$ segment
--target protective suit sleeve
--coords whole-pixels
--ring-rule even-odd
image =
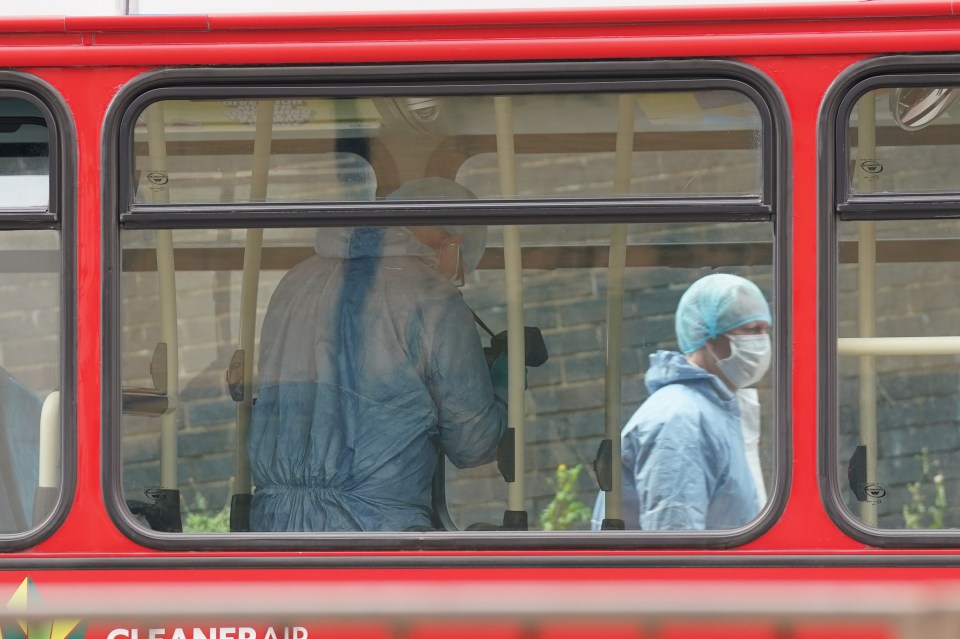
[[[40,417],[42,401],[38,395],[0,367],[0,445],[5,454],[5,459],[0,470],[0,533],[14,533],[26,531],[32,524],[34,500],[38,482]]]
[[[709,500],[709,464],[704,455],[701,432],[696,415],[685,414],[681,410],[666,418],[663,422],[658,436],[653,439],[645,461],[642,455],[636,457],[633,469],[635,489],[640,506],[639,519],[640,528],[644,530],[705,530]]]
[[[496,396],[479,338],[469,310],[459,295],[452,295],[437,326],[431,366],[427,381],[428,387],[437,407],[442,448],[451,461],[458,467],[471,467],[494,460],[497,443],[506,428],[506,402]]]

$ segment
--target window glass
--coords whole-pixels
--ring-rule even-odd
[[[0,533],[22,533],[40,524],[50,514],[60,490],[60,421],[59,417],[61,288],[59,233],[52,230],[8,230],[0,232],[0,384]]]
[[[525,456],[530,527],[539,530],[590,530],[597,495],[597,479],[593,465],[605,436],[607,363],[609,270],[606,258],[613,227],[606,224],[522,227],[524,238],[532,245],[529,253],[542,255],[542,262],[524,270],[524,315],[543,329],[551,357],[542,367],[528,369],[528,402],[525,406]],[[696,281],[711,273],[734,273],[756,282],[772,305],[772,227],[766,223],[731,224],[632,224],[627,226],[627,252],[623,292],[622,334],[618,340],[621,364],[616,376],[621,401],[615,412],[620,424],[640,424],[638,408],[652,410],[658,403],[646,403],[654,389],[665,384],[651,360],[660,351],[677,351],[676,312],[681,295]],[[460,470],[448,461],[446,470],[448,515],[459,529],[503,520],[509,490],[495,464]],[[755,434],[746,435],[745,451],[754,488],[764,504],[774,468],[774,400],[770,374],[755,387],[760,408]],[[505,272],[493,269],[480,271],[463,293],[490,326],[503,327],[506,320],[503,298]],[[686,511],[681,517],[660,518],[660,531],[680,529],[703,504],[685,487],[675,505]],[[657,480],[645,477],[632,483],[623,477],[623,491],[656,490]],[[705,455],[689,460],[687,479],[716,462]],[[627,529],[639,527],[629,495],[623,502]],[[710,514],[703,520],[722,529],[737,526],[717,524]],[[660,469],[671,475],[681,470],[675,467]],[[654,437],[642,439],[652,448]]]
[[[960,173],[956,162],[960,141],[954,133],[960,106],[955,104],[960,88],[931,86],[927,87],[890,87],[867,92],[853,109],[847,129],[848,165],[848,188],[851,194],[890,193],[933,193],[956,192]]]
[[[837,397],[838,449],[836,477],[846,508],[864,525],[894,531],[949,529],[960,527],[960,515],[955,506],[956,428],[960,398],[960,336],[958,311],[960,264],[960,222],[948,199],[927,198],[908,208],[883,194],[956,192],[956,124],[953,109],[957,89],[946,86],[904,86],[878,89],[865,93],[854,106],[847,127],[850,163],[849,184],[851,194],[876,194],[876,204],[857,206],[855,219],[837,222],[838,249],[837,280]],[[933,217],[924,208],[933,205],[942,211]]]
[[[759,517],[777,471],[777,408],[772,388],[775,230],[772,214],[770,120],[744,92],[716,89],[626,93],[546,93],[534,95],[431,95],[386,97],[168,100],[150,103],[126,122],[128,210],[121,211],[118,358],[122,395],[120,483],[128,511],[143,529],[187,533],[523,530],[551,532],[630,529],[659,534],[703,530],[741,530]],[[592,216],[558,202],[509,204],[513,199],[590,200]],[[663,198],[685,201],[687,222],[671,222]],[[630,199],[637,216],[631,223],[608,223],[626,209],[610,198]],[[658,433],[664,411],[682,427]],[[657,507],[664,493],[672,494],[669,508]],[[695,460],[674,453],[697,448]]]
[[[0,403],[0,535],[20,535],[38,527],[50,515],[58,499],[61,485],[60,359],[61,347],[61,250],[58,230],[18,230],[13,222],[0,231]],[[50,142],[47,117],[35,103],[6,90],[0,97],[0,218],[6,213],[23,215],[45,214],[50,204]]]
[[[45,118],[35,105],[24,100],[12,98],[0,98],[0,188],[3,195],[0,209],[20,209],[30,207],[47,207],[49,200],[49,135]]]
[[[174,295],[168,298],[155,264],[165,231],[132,231],[123,233],[123,483],[128,505],[144,524],[159,530],[177,530],[177,515],[185,532],[228,532],[230,505],[254,485],[280,513],[252,510],[254,530],[414,530],[437,527],[453,530],[503,523],[510,487],[494,458],[500,426],[509,416],[491,403],[509,372],[483,357],[508,326],[508,273],[504,268],[505,226],[447,228],[438,234],[434,227],[374,227],[264,230],[260,270],[251,286],[256,289],[255,404],[246,408],[231,395],[241,389],[236,354],[244,325],[254,321],[254,306],[244,309],[243,255],[252,238],[245,229],[176,230],[172,234],[176,265]],[[773,304],[772,227],[769,223],[628,224],[619,366],[611,377],[621,397],[611,409],[604,406],[608,332],[608,255],[612,224],[525,225],[520,227],[522,322],[542,334],[545,353],[526,367],[522,414],[523,508],[531,530],[588,530],[599,487],[592,466],[604,437],[605,412],[613,410],[618,432],[649,395],[645,373],[657,350],[676,350],[675,313],[681,294],[697,279],[713,272],[737,273],[754,281]],[[741,489],[764,496],[774,468],[774,397],[769,373],[756,386],[760,408],[756,434],[743,454],[753,468],[737,467]],[[463,285],[456,289],[457,269],[442,271],[444,255],[423,244],[453,231],[463,236]],[[162,325],[165,307],[176,307],[176,363]],[[430,488],[440,444],[449,459],[442,488]],[[163,399],[158,391],[167,381],[159,371],[175,366],[178,372]],[[249,410],[247,440],[238,441],[237,421]],[[181,500],[181,508],[163,514],[171,493]],[[253,477],[244,480],[247,451]],[[380,256],[376,262],[362,259],[369,251]],[[170,484],[163,484],[164,466],[170,469]],[[166,359],[156,353],[165,341]]]
[[[865,523],[887,529],[936,529],[960,527],[960,515],[956,507],[957,426],[960,397],[960,304],[960,220],[849,221],[840,224],[840,262],[838,269],[839,468],[837,474],[848,508]]]
[[[471,179],[466,185],[480,198],[581,198],[631,195],[668,196],[755,196],[761,193],[761,120],[757,106],[745,95],[730,89],[690,92],[641,93],[624,96],[603,93],[506,96],[418,96],[351,99],[203,100],[169,100],[152,104],[141,113],[134,127],[133,200],[138,203],[328,202],[357,199],[357,193],[343,186],[354,182],[353,168],[340,164],[338,180],[329,180],[329,153],[348,152],[363,158],[376,169],[380,196],[395,191],[401,181],[446,173],[463,164]],[[614,185],[618,122],[624,112],[633,150],[631,167],[624,182]],[[514,164],[509,185],[501,180],[497,154],[505,151],[508,139]],[[265,162],[271,176],[268,189],[258,182],[257,162]]]

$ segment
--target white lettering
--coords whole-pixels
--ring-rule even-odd
[[[302,627],[293,627],[293,639],[308,639],[308,634],[306,628]]]
[[[205,634],[203,629],[194,626],[193,631],[193,639],[208,639],[207,635]],[[211,628],[210,631],[209,639],[217,639],[216,634],[216,628]]]
[[[171,639],[186,639],[186,635],[183,629],[178,627],[179,628],[175,628],[172,634]]]
[[[166,632],[164,628],[152,628],[148,630],[149,639],[163,639]]]
[[[238,639],[257,639],[256,630],[250,627],[240,627],[239,632]]]
[[[236,635],[236,627],[221,627],[220,632],[219,639],[235,639]]]
[[[107,639],[137,639],[137,632],[135,628],[132,632],[126,629],[119,628],[113,630],[108,634]]]
[[[272,626],[268,627],[263,639],[278,639],[275,629]]]

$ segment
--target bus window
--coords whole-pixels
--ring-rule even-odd
[[[778,303],[773,177],[762,168],[777,166],[771,114],[753,88],[713,79],[701,90],[640,90],[631,93],[573,92],[453,94],[443,85],[400,96],[369,95],[352,98],[303,95],[211,99],[182,88],[184,99],[133,98],[120,119],[121,199],[118,356],[121,403],[118,496],[133,533],[225,534],[243,532],[340,533],[313,539],[320,546],[352,543],[342,534],[365,531],[398,533],[388,546],[414,542],[402,533],[445,533],[433,542],[455,548],[457,531],[485,531],[494,546],[500,529],[558,533],[575,545],[639,538],[636,522],[594,533],[590,518],[601,487],[611,504],[632,486],[619,487],[619,431],[649,395],[644,375],[656,350],[678,350],[673,318],[681,293],[709,273],[732,273],[751,279],[774,310]],[[750,516],[714,528],[738,534],[758,522],[783,473],[781,420],[772,375],[765,375],[749,395],[760,405],[745,444],[737,409],[735,463]],[[641,531],[653,539],[689,529]]]
[[[872,91],[862,98],[852,114],[848,130],[848,144],[851,166],[847,176],[850,195],[889,194],[932,194],[958,191],[952,164],[956,156],[958,142],[952,137],[957,111],[954,106],[960,87],[891,87]],[[874,133],[873,139],[865,132],[868,128]],[[870,127],[868,121],[871,116],[875,120]]]
[[[59,229],[37,227],[39,222],[52,227],[49,208],[51,136],[48,130],[50,114],[35,101],[18,92],[0,89],[0,184],[5,184],[0,209],[0,309],[0,544],[17,543],[49,517],[59,498],[61,466],[60,392],[61,388],[61,243]]]
[[[644,196],[758,196],[763,189],[760,166],[761,118],[756,104],[744,94],[730,89],[639,94],[631,96],[632,176],[622,192],[614,186],[617,117],[623,109],[618,94],[570,95],[472,96],[412,97],[352,99],[207,100],[165,100],[143,110],[134,126],[132,186],[133,205],[156,203],[159,195],[171,204],[209,204],[255,202],[319,202],[358,199],[344,185],[354,184],[350,166],[340,166],[336,181],[311,179],[323,170],[330,153],[351,152],[367,160],[376,169],[379,196],[395,191],[402,181],[430,175],[446,175],[458,167],[472,180],[467,186],[480,198],[502,198],[496,138],[509,126],[515,154],[524,161],[515,166],[516,191],[509,198],[577,198]],[[268,136],[269,152],[261,157],[270,176],[269,190],[257,194],[253,164],[257,135]],[[156,136],[151,147],[150,130],[166,145],[160,158]],[[720,179],[716,167],[723,162],[733,166]],[[558,130],[567,132],[562,142],[550,139]],[[570,182],[560,183],[554,178],[561,170]],[[509,108],[509,121],[496,112]]]
[[[0,263],[4,264],[1,289],[5,299],[2,334],[0,338],[0,432],[3,460],[0,478],[4,489],[0,494],[0,533],[24,532],[43,520],[48,514],[50,496],[37,493],[59,489],[59,450],[42,450],[42,443],[55,446],[60,426],[55,410],[44,419],[54,419],[53,423],[41,423],[45,397],[55,404],[59,395],[59,325],[60,311],[59,250],[57,233],[50,231],[23,231],[0,232]],[[44,504],[37,511],[35,502]]]
[[[49,173],[49,135],[45,118],[36,106],[21,99],[0,97],[0,147],[3,151],[0,161],[0,184],[5,185],[3,201],[0,205],[0,209],[44,208],[48,207],[50,182]]]
[[[956,508],[956,467],[960,457],[956,441],[960,399],[960,327],[957,309],[960,296],[960,228],[953,166],[959,151],[953,103],[955,88],[944,86],[886,86],[863,93],[851,106],[844,134],[846,141],[846,202],[841,202],[835,235],[836,351],[836,482],[843,507],[861,534],[878,535],[895,543],[922,543],[921,537],[960,527],[960,513]]]

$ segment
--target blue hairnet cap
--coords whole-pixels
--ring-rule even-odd
[[[702,347],[706,342],[738,327],[754,321],[772,322],[769,306],[760,289],[752,282],[742,277],[730,274],[711,274],[696,281],[688,288],[681,298],[676,311],[675,327],[680,349],[686,355]]]

